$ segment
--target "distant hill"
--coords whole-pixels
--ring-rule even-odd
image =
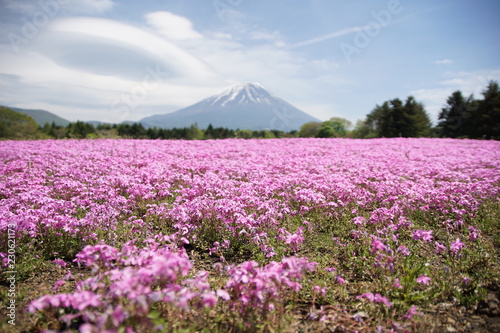
[[[242,129],[255,130],[274,129],[286,131],[297,130],[306,122],[319,120],[302,111],[276,96],[257,83],[239,83],[223,91],[219,94],[205,99],[195,104],[172,113],[146,117],[139,121],[146,127],[161,127],[165,128],[182,127],[188,127],[195,123],[201,128],[206,128],[210,123],[215,127],[223,127],[231,129]]]
[[[24,109],[20,108],[8,107],[12,110],[29,116],[34,119],[39,126],[43,126],[47,123],[52,124],[52,122],[59,126],[66,126],[71,122],[50,112],[44,110],[30,109]]]

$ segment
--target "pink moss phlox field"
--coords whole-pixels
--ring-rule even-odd
[[[418,286],[413,287],[416,278],[404,279],[400,267],[422,247],[433,255],[459,260],[482,235],[478,227],[469,223],[485,200],[498,200],[500,176],[500,142],[439,139],[399,139],[362,140],[338,139],[222,140],[192,141],[120,140],[0,141],[0,232],[6,234],[10,225],[16,225],[16,238],[30,240],[36,247],[49,240],[58,241],[59,247],[75,246],[76,253],[57,256],[61,249],[50,250],[45,256],[61,269],[70,262],[89,268],[92,277],[78,282],[75,293],[44,296],[32,302],[29,308],[31,312],[42,312],[52,308],[71,308],[80,312],[69,312],[62,320],[73,321],[77,316],[87,330],[116,329],[132,316],[147,316],[162,302],[184,311],[196,308],[212,309],[221,303],[239,314],[257,308],[266,313],[302,290],[301,280],[319,265],[301,255],[323,227],[322,220],[349,219],[351,240],[333,238],[337,248],[350,248],[350,243],[357,244],[351,256],[363,255],[368,257],[373,268],[389,276],[390,287],[351,296],[359,302],[376,302],[391,308],[397,290],[413,288],[424,291],[435,282],[420,278]],[[212,285],[209,272],[194,269],[186,248],[206,250],[206,254],[221,259],[224,284]],[[235,259],[241,248],[253,248],[267,264]],[[416,215],[422,218],[433,217],[433,225],[416,225]],[[336,286],[347,284],[344,272],[338,271],[331,278],[340,277]],[[229,264],[224,258],[232,255],[237,264]],[[5,266],[7,253],[0,253]]]

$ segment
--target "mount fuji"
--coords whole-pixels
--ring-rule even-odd
[[[270,92],[258,83],[245,82],[236,84],[213,96],[205,99],[195,104],[172,113],[146,117],[139,121],[146,127],[160,127],[164,128],[183,127],[188,127],[195,123],[202,129],[207,128],[210,123],[215,127],[223,127],[231,129],[243,129],[256,130],[273,129],[285,131],[298,130],[304,123],[312,121],[320,121],[295,107]]]

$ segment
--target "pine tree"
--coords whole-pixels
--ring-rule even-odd
[[[494,81],[491,81],[483,92],[484,99],[479,102],[477,111],[474,116],[472,136],[477,138],[500,139],[500,88],[498,82]]]
[[[471,130],[472,112],[477,108],[477,104],[472,95],[467,99],[463,96],[461,91],[455,91],[448,97],[446,106],[443,107],[439,115],[439,120],[437,128],[439,136],[444,137],[456,138],[465,137],[469,137],[471,134]]]

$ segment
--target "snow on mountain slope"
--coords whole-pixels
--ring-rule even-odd
[[[252,130],[275,129],[286,131],[297,130],[306,122],[319,120],[298,109],[270,92],[258,83],[245,82],[236,84],[224,90],[218,94],[207,98],[195,104],[172,113],[147,117],[139,121],[148,128],[154,126],[168,128],[189,126],[195,123],[201,128],[206,128],[210,123],[215,127],[225,127],[233,129],[248,129]]]

